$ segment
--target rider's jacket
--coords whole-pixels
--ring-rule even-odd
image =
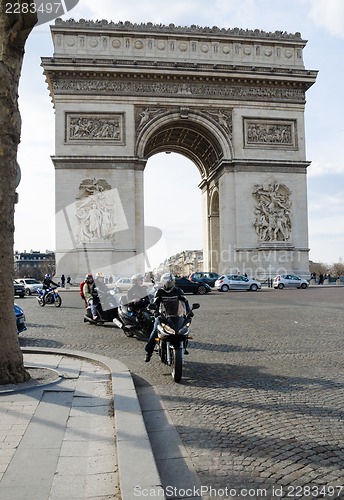
[[[176,302],[181,301],[185,304],[187,313],[191,310],[187,299],[186,298],[182,289],[178,287],[174,286],[171,290],[167,291],[163,288],[158,289],[155,294],[154,300],[154,304],[156,304],[159,310],[162,305],[165,312],[169,315],[174,315],[175,307]]]
[[[48,279],[45,278],[42,283],[43,285],[43,289],[46,290],[50,288],[52,284],[53,285],[57,287],[58,285],[58,284],[54,282],[52,281],[54,280]]]
[[[131,302],[138,301],[143,298],[147,297],[147,288],[144,286],[136,284],[135,284],[128,290],[127,294],[128,302]]]

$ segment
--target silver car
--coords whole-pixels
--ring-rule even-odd
[[[38,288],[43,288],[43,283],[33,278],[25,278],[21,279],[16,280],[25,286],[25,294],[27,295],[36,294]]]
[[[279,275],[274,278],[273,282],[273,286],[275,289],[292,288],[297,288],[306,289],[309,285],[308,281],[296,275],[292,274],[285,274],[283,275]]]
[[[123,278],[116,279],[118,280],[114,283],[114,289],[115,293],[127,292],[132,286],[132,282],[131,278],[127,278],[123,277]]]
[[[249,278],[243,275],[235,274],[231,274],[229,275],[223,275],[218,278],[215,283],[215,287],[219,290],[223,292],[227,292],[229,290],[245,290],[256,291],[261,288],[261,283],[254,279]]]

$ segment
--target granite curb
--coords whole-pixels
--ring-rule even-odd
[[[130,371],[122,362],[100,355],[72,350],[62,350],[50,348],[37,348],[23,347],[22,352],[27,354],[58,355],[94,362],[105,367],[111,375],[111,384],[114,409],[114,427],[118,465],[119,481],[122,500],[133,500],[135,489],[139,487],[141,491],[159,491],[159,498],[165,498],[161,481],[144,421],[139,401]],[[27,386],[13,392],[28,391],[34,389],[29,383]],[[40,387],[55,384],[56,379],[40,385]],[[2,393],[8,394],[8,391]]]

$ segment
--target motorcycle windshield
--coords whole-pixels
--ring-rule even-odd
[[[186,310],[185,304],[177,299],[175,300],[167,301],[162,304],[161,311],[164,317],[168,320],[168,324],[177,332],[182,328],[185,322]]]
[[[186,310],[184,302],[181,301],[177,299],[172,300],[161,303],[161,311],[164,316],[168,318],[173,317],[173,318],[178,317],[184,317],[186,314]]]

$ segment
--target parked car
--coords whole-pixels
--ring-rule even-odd
[[[192,281],[202,283],[206,283],[210,286],[214,288],[215,282],[220,276],[218,273],[214,272],[195,272],[190,275],[189,279]]]
[[[43,286],[42,282],[39,281],[33,278],[25,278],[21,279],[16,280],[25,286],[25,294],[27,295],[36,294],[38,288],[42,288]]]
[[[21,307],[14,303],[14,311],[16,319],[17,329],[17,333],[19,334],[26,330],[27,330],[26,323],[25,315],[24,312]]]
[[[15,280],[13,280],[14,294],[14,296],[18,296],[21,298],[25,297],[25,289],[24,285]]]
[[[176,278],[175,282],[176,286],[180,288],[186,293],[200,294],[201,295],[208,293],[211,291],[211,287],[206,283],[194,282],[187,278]]]
[[[114,284],[114,289],[115,293],[119,293],[128,291],[131,287],[132,286],[132,282],[131,278],[118,278]]]
[[[256,291],[261,288],[261,283],[254,279],[249,278],[243,275],[235,274],[228,275],[223,275],[219,277],[214,286],[219,290],[223,292],[227,292],[229,290],[245,290]]]
[[[308,281],[296,275],[290,274],[285,274],[283,275],[279,275],[274,278],[273,282],[273,286],[275,289],[292,288],[297,288],[306,289],[309,285]]]

